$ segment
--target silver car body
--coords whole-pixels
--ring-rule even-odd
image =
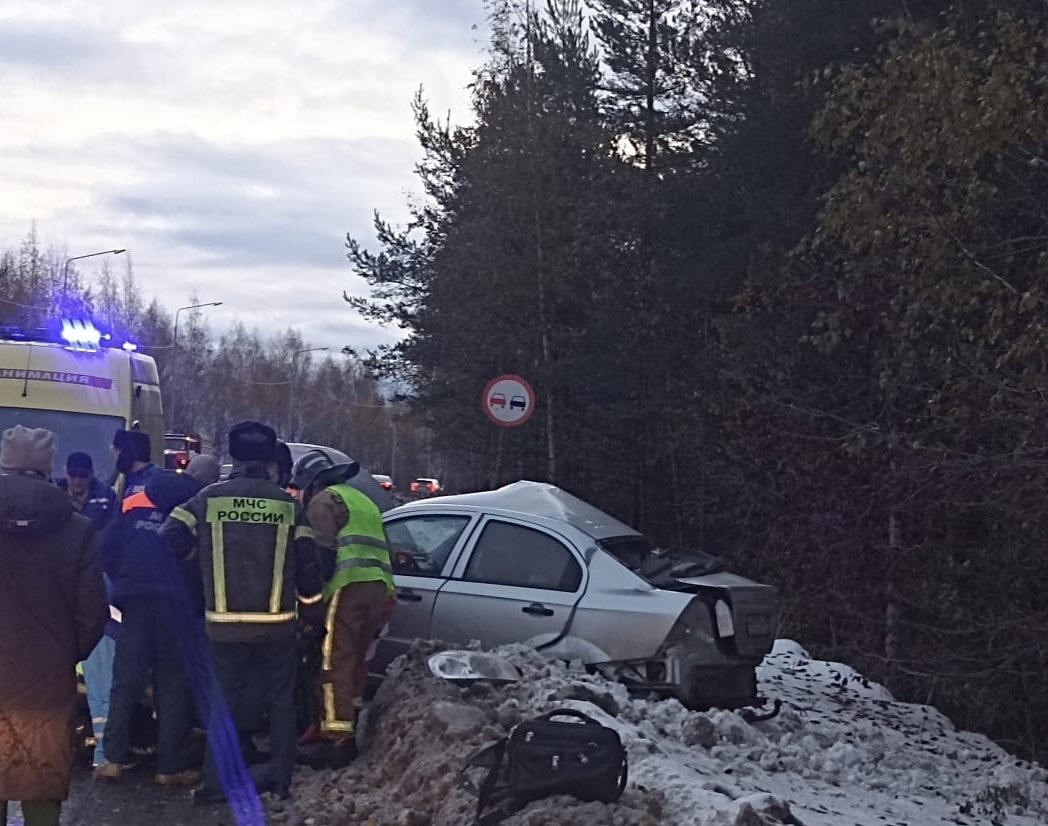
[[[416,639],[434,639],[463,644],[476,639],[486,650],[506,643],[526,643],[553,657],[581,661],[639,689],[675,695],[694,707],[747,705],[757,701],[753,670],[773,643],[778,603],[773,589],[730,574],[717,573],[681,580],[670,590],[656,587],[601,546],[601,540],[644,539],[636,530],[553,485],[519,481],[494,491],[433,498],[402,505],[383,515],[394,559],[398,603],[387,636],[380,641],[372,670],[379,674]],[[761,638],[727,639],[712,609],[717,599],[737,606],[730,625],[745,629],[751,613],[764,618]]]

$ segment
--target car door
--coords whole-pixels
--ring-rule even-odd
[[[582,557],[565,537],[552,530],[508,517],[486,516],[475,530],[453,573],[437,595],[431,625],[432,638],[464,644],[477,639],[485,649],[516,641],[540,644],[556,638],[567,626],[574,606],[585,591],[587,573]]]
[[[389,519],[384,525],[390,547],[394,573],[396,604],[390,620],[388,632],[379,643],[371,668],[372,673],[381,675],[392,660],[406,651],[414,640],[430,638],[430,622],[436,595],[453,569],[469,528],[476,515],[450,512],[430,513],[422,512]]]

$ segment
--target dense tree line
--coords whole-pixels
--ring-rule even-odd
[[[128,256],[117,273],[105,261],[97,272],[81,273],[57,250],[42,248],[32,229],[18,248],[0,252],[0,326],[44,327],[58,319],[89,319],[116,338],[132,340],[156,360],[160,372],[166,422],[170,431],[198,433],[213,442],[215,453],[224,454],[225,436],[232,424],[248,418],[270,423],[284,439],[334,446],[347,452],[373,472],[393,473],[405,483],[412,477],[440,471],[439,461],[409,405],[378,381],[351,352],[328,354],[317,361],[298,331],[291,329],[266,338],[238,323],[220,335],[210,329],[199,309],[181,313],[176,341],[172,314],[155,301],[145,302]]]
[[[524,477],[552,480],[669,543],[701,545],[781,588],[784,632],[885,680],[902,698],[931,702],[1025,755],[1048,755],[1048,608],[1040,585],[1048,574],[1048,369],[1045,313],[1048,267],[1048,13],[1038,0],[705,0],[551,0],[541,8],[505,0],[491,4],[491,57],[475,72],[469,125],[435,119],[421,94],[414,104],[423,158],[416,169],[424,194],[403,229],[376,218],[377,243],[350,237],[349,260],[372,294],[350,302],[368,317],[401,324],[409,333],[399,345],[373,354],[371,366],[407,382],[455,476],[475,488]],[[481,414],[480,394],[488,378],[517,371],[535,386],[541,409],[525,427],[500,432]]]

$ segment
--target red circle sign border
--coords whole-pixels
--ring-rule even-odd
[[[485,416],[497,426],[505,428],[513,428],[521,426],[529,421],[534,412],[536,396],[532,387],[528,381],[516,374],[502,374],[492,379],[486,385],[482,397],[482,406]],[[527,390],[530,402],[524,416],[514,422],[504,422],[493,415],[490,411],[488,401],[492,389],[498,382],[506,380],[518,382]]]

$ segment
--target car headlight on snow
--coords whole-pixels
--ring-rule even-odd
[[[730,606],[723,600],[719,600],[715,603],[714,610],[717,627],[718,636],[722,638],[730,637],[734,635],[734,626],[732,612]]]

